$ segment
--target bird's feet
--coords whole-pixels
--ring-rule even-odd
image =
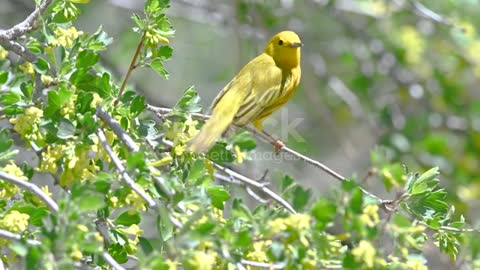
[[[285,147],[285,144],[281,141],[277,139],[276,138],[274,145],[274,151],[276,155],[278,155],[283,147]]]

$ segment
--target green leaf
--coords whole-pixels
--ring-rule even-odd
[[[30,82],[22,82],[20,86],[20,89],[27,100],[31,100],[32,98],[33,93],[34,89],[33,82],[29,81]]]
[[[130,169],[141,169],[146,168],[145,157],[145,156],[144,152],[139,152],[134,152],[129,155],[127,159],[127,167]]]
[[[157,49],[157,55],[162,61],[166,61],[167,60],[171,57],[173,53],[173,49],[171,47],[167,46],[162,46]]]
[[[9,74],[7,71],[1,70],[0,71],[0,84],[3,84],[7,82]]]
[[[75,132],[75,127],[71,121],[65,118],[62,118],[59,123],[58,126],[57,137],[61,139],[66,139],[71,138],[74,136]]]
[[[168,79],[169,75],[162,62],[161,58],[155,58],[147,65],[150,67],[154,70],[161,76],[165,79]]]
[[[141,216],[139,212],[133,209],[132,209],[125,211],[118,216],[115,220],[115,223],[120,225],[129,226],[133,224],[137,224],[140,223],[141,219]]]
[[[6,106],[12,105],[17,103],[21,101],[22,99],[21,95],[17,93],[13,92],[7,92],[9,93],[0,94],[0,99],[2,104]]]
[[[188,181],[192,181],[193,182],[197,180],[198,178],[204,174],[205,164],[205,162],[201,159],[196,159],[188,171]]]
[[[216,142],[216,144],[208,151],[207,155],[206,155],[208,159],[212,160],[213,162],[222,164],[225,163],[230,163],[234,161],[235,159],[233,153],[226,149],[227,144],[224,142]]]
[[[128,260],[127,253],[124,248],[123,246],[118,243],[116,243],[111,245],[110,245],[108,249],[108,253],[119,263],[126,263]]]
[[[10,250],[14,251],[16,254],[22,257],[24,257],[27,255],[28,251],[28,247],[24,244],[17,241],[13,241],[9,246]]]
[[[134,117],[138,116],[139,114],[143,112],[146,107],[145,101],[145,97],[141,96],[136,96],[132,101],[131,105],[130,106],[130,112],[133,116]]]
[[[104,195],[99,193],[93,192],[88,192],[90,193],[85,193],[81,196],[76,199],[78,207],[83,211],[98,210],[106,206]]]
[[[352,192],[352,197],[350,203],[350,209],[351,209],[355,212],[353,213],[361,214],[363,211],[363,195],[362,191],[358,188],[355,188]]]
[[[98,62],[99,56],[98,54],[88,50],[84,50],[80,52],[77,57],[76,67],[79,68],[83,68],[90,67],[94,65]]]
[[[69,101],[73,94],[65,87],[63,86],[62,85],[58,91],[53,91],[53,90],[48,92],[47,105],[47,106],[45,110],[45,116],[49,118],[53,118],[54,116],[58,117],[60,116],[56,114],[64,104]]]
[[[159,207],[159,214],[157,218],[157,228],[161,238],[164,242],[169,240],[173,235],[173,225],[170,219],[170,215],[165,208],[161,207]]]
[[[199,105],[200,98],[197,93],[192,86],[192,87],[186,89],[183,95],[174,107],[177,110],[185,112],[197,112],[201,111],[201,105]]]
[[[139,243],[141,248],[145,255],[148,255],[152,253],[153,251],[154,250],[152,245],[149,240],[143,237],[139,237]]]
[[[250,133],[251,132],[244,131],[233,136],[229,139],[232,141],[233,145],[237,146],[243,151],[248,151],[252,150],[256,148],[256,142],[252,137]]]
[[[34,63],[34,67],[35,71],[41,74],[46,74],[48,71],[50,67],[48,62],[42,58],[38,58],[36,62]]]
[[[329,223],[333,221],[335,217],[336,213],[336,204],[333,202],[327,199],[323,198],[321,198],[313,205],[310,212],[317,222],[316,227],[317,228],[321,231],[325,230]]]
[[[221,186],[212,186],[214,187],[210,187],[207,189],[207,193],[210,197],[212,202],[212,205],[219,209],[223,210],[225,201],[227,201],[230,197],[229,193]]]
[[[298,211],[302,211],[307,204],[311,197],[311,191],[305,189],[300,186],[296,186],[293,190],[292,194],[293,198],[293,205],[294,209]]]
[[[1,129],[0,132],[0,153],[4,152],[9,149],[10,149],[11,145],[12,147],[13,141],[10,137],[9,131],[5,129]]]

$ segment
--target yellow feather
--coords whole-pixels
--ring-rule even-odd
[[[232,123],[239,126],[243,126],[252,123],[259,129],[263,130],[263,121],[290,99],[300,81],[301,74],[300,67],[300,51],[301,41],[296,33],[289,31],[283,31],[274,36],[267,44],[263,53],[255,58],[242,68],[238,74],[219,94],[212,104],[212,116],[202,128],[200,132],[189,143],[188,150],[196,152],[204,152],[210,148],[217,138],[221,136]]]

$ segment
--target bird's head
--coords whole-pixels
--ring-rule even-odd
[[[283,69],[291,69],[297,67],[300,63],[300,47],[303,45],[299,37],[295,32],[289,31],[282,31],[274,36],[268,43],[265,49],[265,53],[271,56],[279,67]]]

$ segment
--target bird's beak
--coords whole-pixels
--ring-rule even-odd
[[[301,47],[304,45],[300,42],[293,42],[295,43],[291,43],[290,46],[290,47],[297,48]]]

